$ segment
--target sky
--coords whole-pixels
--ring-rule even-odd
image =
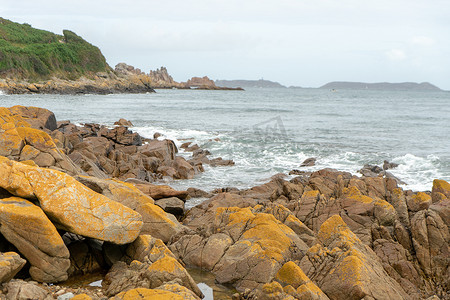
[[[430,82],[443,89],[450,90],[450,0],[303,0],[141,0],[58,0],[0,0],[0,16],[20,23],[28,23],[35,27],[61,34],[63,29],[72,30],[89,42],[99,47],[112,67],[121,62],[125,62],[147,72],[165,66],[176,81],[184,81],[193,76],[207,76],[213,79],[265,79],[279,82],[287,86],[318,87],[330,81],[389,82]]]

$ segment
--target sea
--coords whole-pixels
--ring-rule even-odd
[[[156,131],[166,138],[174,140],[177,146],[189,141],[211,152],[213,157],[234,160],[235,166],[215,167],[205,166],[205,172],[197,175],[194,179],[169,181],[165,182],[178,190],[194,187],[208,191],[226,187],[247,188],[267,182],[274,175],[280,173],[288,174],[290,170],[313,171],[325,168],[332,168],[358,175],[358,171],[366,164],[382,165],[384,160],[399,163],[398,167],[388,171],[406,183],[403,188],[418,191],[431,190],[433,179],[439,178],[450,181],[450,92],[433,92],[302,89],[280,88],[275,89],[255,88],[243,91],[159,90],[155,93],[141,94],[85,95],[10,95],[0,94],[0,106],[8,107],[16,105],[35,106],[46,108],[54,112],[58,121],[69,120],[78,124],[94,122],[110,126],[120,118],[131,120],[135,127],[129,128],[150,139]],[[315,167],[300,167],[301,163],[310,156],[317,159]],[[189,158],[191,154],[179,148],[180,155]]]

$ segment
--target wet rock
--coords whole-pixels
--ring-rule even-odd
[[[210,198],[214,195],[212,194],[197,188],[189,188],[187,189],[188,195],[192,198]]]
[[[26,261],[20,257],[20,255],[14,252],[10,252],[2,253],[0,251],[0,284],[10,281],[22,268],[25,265]]]
[[[114,125],[129,127],[133,127],[133,125],[131,121],[121,118],[121,119],[117,120],[119,121],[114,122]]]
[[[395,168],[399,166],[399,164],[395,163],[388,162],[387,160],[384,160],[383,166],[383,170],[386,170]]]
[[[134,211],[102,195],[96,193],[66,174],[53,170],[29,166],[0,157],[0,186],[16,196],[38,200],[43,211],[50,215],[53,222],[57,223],[59,227],[67,231],[93,238],[123,244],[133,241],[138,235],[142,226],[142,217]]]
[[[305,167],[314,166],[316,162],[316,158],[312,157],[310,158],[308,158],[304,160],[300,166],[301,167]]]
[[[378,166],[374,165],[366,164],[363,168],[358,171],[360,173],[364,176],[367,177],[377,177],[379,173],[380,173],[384,170]]]
[[[70,264],[69,257],[69,253],[62,239],[54,226],[39,207],[26,200],[16,197],[0,199],[0,231],[7,240],[12,243],[31,264],[30,274],[34,280],[42,282],[55,282],[67,280],[67,272]]]
[[[105,128],[107,127],[102,127],[98,133],[99,136],[102,136],[106,138],[115,142],[115,143],[127,146],[133,145],[137,146],[141,146],[142,145],[142,141],[140,136],[136,133],[134,133],[127,129],[127,127],[121,126],[110,129]]]

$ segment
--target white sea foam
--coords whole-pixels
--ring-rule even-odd
[[[394,158],[392,161],[399,164],[398,167],[388,171],[390,172],[408,184],[402,187],[410,190],[417,191],[431,190],[433,178],[434,179],[440,178],[448,180],[450,178],[444,178],[439,169],[439,165],[440,161],[438,156],[433,155],[429,155],[426,157],[421,157],[410,154],[408,154]]]
[[[3,95],[5,95],[5,92],[1,90],[0,91],[0,96]]]

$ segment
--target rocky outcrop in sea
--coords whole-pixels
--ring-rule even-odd
[[[0,299],[178,299],[201,299],[204,295],[194,279],[192,268],[212,275],[217,283],[229,287],[229,297],[236,299],[449,299],[449,226],[450,184],[444,180],[434,179],[432,191],[416,192],[400,188],[397,181],[378,170],[360,177],[328,168],[314,172],[295,172],[296,176],[289,180],[276,175],[267,183],[247,189],[226,188],[209,191],[194,189],[177,191],[161,183],[163,179],[187,179],[202,171],[204,163],[232,167],[232,161],[210,159],[209,151],[189,142],[181,146],[193,156],[187,160],[177,155],[178,149],[172,141],[158,137],[146,139],[131,131],[132,122],[120,120],[114,128],[95,124],[74,125],[69,121],[57,121],[53,113],[41,108],[16,106],[0,110]],[[182,206],[190,197],[206,197],[205,201],[187,211]],[[88,276],[97,278],[93,287],[83,282]]]

